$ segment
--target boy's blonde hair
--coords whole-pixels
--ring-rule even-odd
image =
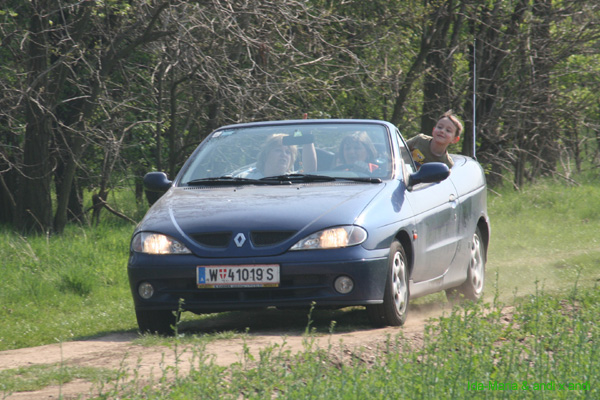
[[[456,128],[456,132],[455,137],[460,137],[462,133],[463,129],[463,125],[456,115],[451,111],[453,110],[448,110],[438,119],[447,118],[453,123],[453,124]]]

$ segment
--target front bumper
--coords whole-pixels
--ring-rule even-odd
[[[208,265],[264,264],[280,264],[280,286],[273,288],[196,288],[196,266],[206,265],[208,260],[190,256],[156,256],[134,253],[130,256],[128,267],[128,276],[136,310],[178,310],[179,300],[183,299],[183,310],[199,313],[208,313],[274,306],[283,307],[310,306],[314,302],[316,307],[340,307],[382,303],[388,268],[387,251],[368,252],[371,258],[361,257],[343,261],[331,259],[326,260],[318,259],[308,252],[297,253],[292,257],[272,257],[256,259],[227,259],[209,260]],[[340,294],[334,288],[334,280],[341,275],[349,276],[354,282],[354,289],[349,294]],[[138,286],[143,282],[149,282],[155,287],[155,294],[149,299],[142,299],[138,293]]]

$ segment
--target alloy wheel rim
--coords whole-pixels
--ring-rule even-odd
[[[481,293],[483,289],[484,275],[484,266],[481,246],[481,242],[479,237],[476,233],[473,238],[471,250],[470,261],[470,273],[471,283],[474,289],[476,294]]]
[[[397,310],[399,314],[403,314],[406,308],[407,286],[405,273],[405,265],[403,260],[399,252],[397,252],[394,257],[392,269],[392,280],[394,296],[394,302]]]

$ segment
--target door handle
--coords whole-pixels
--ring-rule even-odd
[[[451,204],[451,208],[454,209],[456,209],[458,205],[458,203],[454,194],[450,194],[449,199],[449,203]],[[455,221],[457,218],[456,213],[454,216]]]

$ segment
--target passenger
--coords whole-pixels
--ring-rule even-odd
[[[294,167],[298,153],[296,146],[288,146],[283,144],[283,138],[287,136],[286,134],[274,134],[268,138],[257,158],[256,166],[251,170],[239,175],[241,177],[255,179],[271,176],[275,176],[287,174],[295,172]],[[314,172],[316,169],[316,153],[314,143],[303,144],[303,151],[302,156],[303,168],[300,172]]]
[[[371,173],[379,168],[376,161],[377,157],[377,152],[370,138],[366,132],[362,131],[357,131],[343,138],[340,144],[338,155],[338,169],[344,169],[351,170],[355,168]]]
[[[418,169],[423,164],[429,162],[441,162],[446,164],[451,169],[454,163],[447,150],[449,145],[457,143],[463,130],[463,126],[459,119],[450,110],[443,114],[434,127],[431,136],[420,134],[408,140],[407,144]]]

